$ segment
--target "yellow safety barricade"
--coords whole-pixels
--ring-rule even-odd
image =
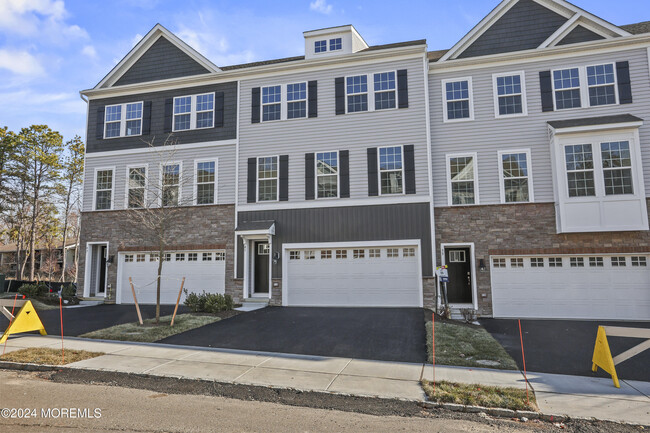
[[[650,329],[640,328],[631,328],[607,326],[599,326],[596,339],[592,361],[592,371],[596,372],[599,367],[611,375],[615,386],[620,389],[620,386],[615,366],[650,348]],[[617,337],[642,338],[646,340],[645,341],[614,357],[613,357],[606,337]]]
[[[0,312],[8,318],[10,324],[0,339],[0,344],[4,343],[10,334],[14,334],[35,331],[39,331],[41,335],[47,335],[46,331],[31,301],[27,300],[16,300],[6,299],[0,301]],[[19,308],[18,312],[14,315],[6,308],[14,306]]]

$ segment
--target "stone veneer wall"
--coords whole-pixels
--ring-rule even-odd
[[[440,207],[435,208],[436,243],[438,266],[440,265],[440,243],[474,243],[477,269],[473,269],[477,280],[479,315],[491,316],[492,309],[489,254],[507,254],[507,250],[514,254],[577,254],[627,252],[650,252],[650,231],[578,233],[557,234],[554,203],[532,203],[530,204],[470,206]],[[485,260],[486,271],[478,271],[480,258]],[[647,202],[650,214],[650,198]],[[425,307],[427,302],[425,294]]]
[[[235,218],[234,205],[215,205],[179,208],[183,213],[180,219],[183,223],[173,229],[173,236],[176,241],[174,245],[180,249],[210,247],[218,245],[226,249],[226,276],[225,289],[226,293],[232,295],[235,302],[240,302],[242,292],[241,287],[241,281],[234,281],[234,240]],[[109,256],[114,256],[116,262],[118,251],[142,247],[142,241],[130,239],[131,237],[124,229],[129,223],[129,210],[85,212],[81,215],[80,249],[79,260],[78,295],[83,295],[86,255],[86,243],[91,242],[109,242]],[[114,301],[117,278],[117,263],[114,263],[108,266],[107,281],[112,287],[110,300]]]

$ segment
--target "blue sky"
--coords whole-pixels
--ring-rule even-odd
[[[79,97],[79,90],[92,88],[158,21],[219,66],[304,54],[302,31],[344,24],[353,24],[370,45],[426,38],[430,50],[449,48],[497,5],[499,0],[421,0],[405,2],[403,6],[387,0],[309,0],[272,2],[268,1],[148,0],[0,0],[0,125],[15,130],[33,124],[46,124],[62,133],[67,140],[77,133],[84,138],[86,105]],[[646,0],[618,0],[615,7],[607,0],[574,0],[573,3],[615,24],[626,24],[650,19],[650,10]]]

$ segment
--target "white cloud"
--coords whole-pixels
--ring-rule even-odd
[[[25,51],[21,51],[4,49],[0,49],[0,69],[5,69],[17,75],[23,76],[30,76],[30,77],[43,75],[45,71],[39,61],[31,54]]]
[[[71,40],[88,38],[88,32],[77,25],[69,25],[66,20],[68,14],[63,0],[0,0],[0,31],[13,38],[34,38],[38,37],[40,41],[57,44],[66,44]]]
[[[333,7],[330,3],[329,5],[326,0],[316,0],[310,3],[310,10],[318,12],[324,14],[330,14],[332,11]]]
[[[138,44],[143,37],[144,36],[139,33],[137,33],[131,40],[131,48]]]
[[[97,57],[97,53],[95,47],[91,45],[88,45],[84,46],[81,52],[84,55],[91,58],[95,58]]]

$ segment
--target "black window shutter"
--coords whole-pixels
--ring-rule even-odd
[[[252,89],[251,113],[251,123],[260,123],[260,115],[261,99],[260,86]]]
[[[344,77],[335,78],[335,103],[336,115],[345,114],[345,98]]]
[[[289,155],[281,155],[279,158],[279,201],[288,201],[288,178],[289,176],[288,169]]]
[[[551,78],[551,71],[539,71],[540,82],[540,86],[542,105],[542,111],[545,112],[554,111],[553,96],[553,92]]]
[[[214,127],[223,127],[224,123],[224,92],[215,92],[215,101],[214,106],[215,112],[214,114],[215,118],[214,123]]]
[[[622,62],[618,62],[616,63],[619,98],[619,104],[629,104],[633,102],[631,84],[629,69],[629,63],[627,60]]]
[[[349,150],[340,150],[339,153],[339,179],[340,183],[339,188],[340,198],[350,198],[349,169]]]
[[[308,117],[313,118],[317,117],[317,81],[308,81]]]
[[[403,147],[404,151],[404,174],[405,194],[416,194],[415,172],[414,145],[406,145]]]
[[[96,139],[103,139],[104,131],[104,119],[105,107],[99,107],[97,111],[96,126]]]
[[[315,153],[305,153],[305,200],[313,200],[315,197]]]
[[[256,195],[257,171],[257,158],[249,158],[248,161],[247,186],[247,203],[255,203],[257,198]]]
[[[378,196],[378,178],[377,155],[377,148],[368,148],[367,151],[368,173],[368,196]]]
[[[142,126],[142,135],[149,135],[151,132],[151,121],[152,101],[145,101],[143,105],[143,112],[142,117],[143,115]]]
[[[164,124],[164,133],[172,133],[173,103],[173,99],[168,97],[165,101]]]
[[[407,70],[397,70],[397,78],[398,100],[398,108],[408,108],[408,83]]]

